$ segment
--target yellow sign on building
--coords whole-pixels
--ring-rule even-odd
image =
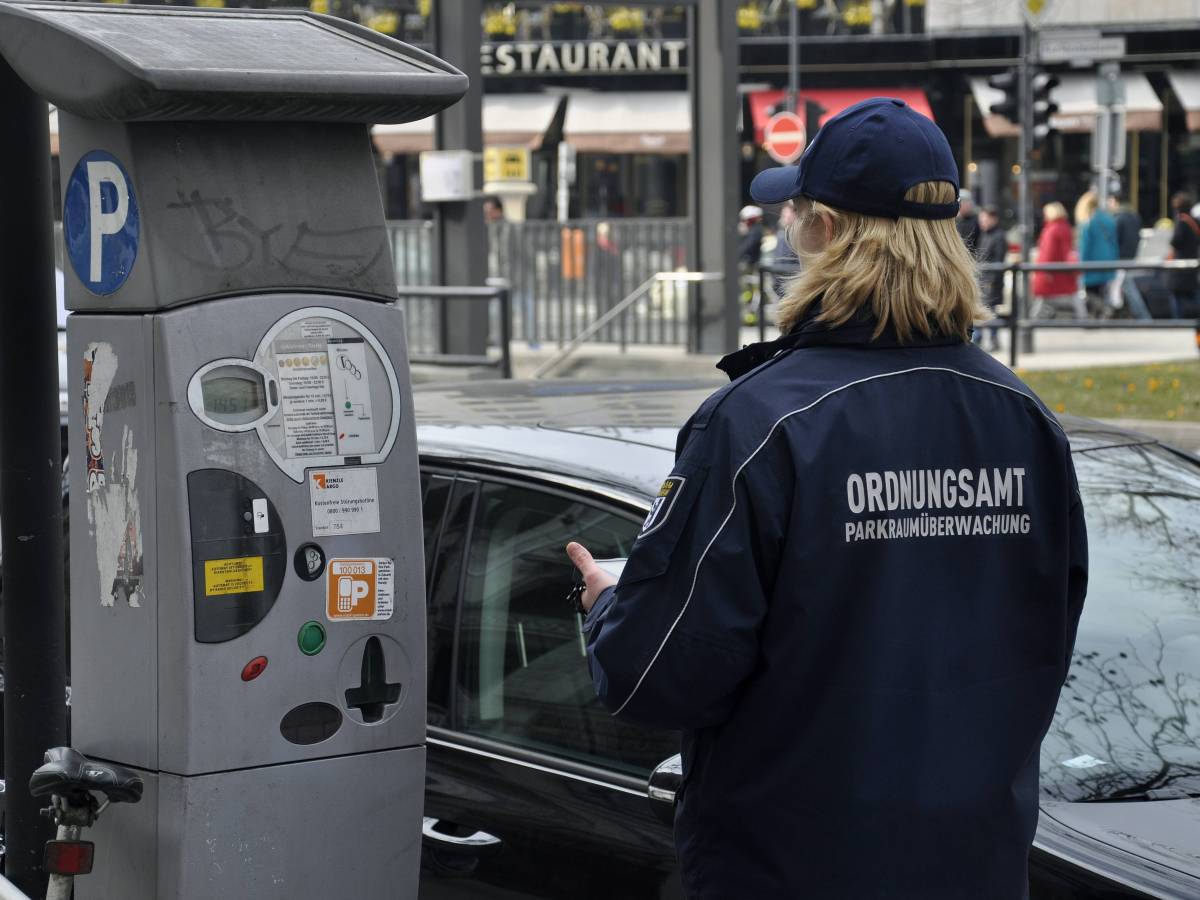
[[[531,155],[529,149],[522,147],[487,147],[484,152],[484,182],[530,182]]]

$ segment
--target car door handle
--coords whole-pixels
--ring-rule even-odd
[[[452,835],[436,830],[441,820],[430,817],[423,817],[423,838],[460,849],[474,849],[478,850],[493,849],[498,849],[502,842],[501,839],[483,831],[476,831],[472,834],[461,836]]]

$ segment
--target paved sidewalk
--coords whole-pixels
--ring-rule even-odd
[[[1043,331],[1035,336],[1037,352],[1020,356],[1019,368],[1030,370],[1111,366],[1196,359],[1195,333],[1189,329],[1164,331],[1134,332]],[[549,377],[595,380],[628,379],[651,380],[686,379],[711,382],[715,388],[726,381],[724,374],[715,369],[716,355],[689,354],[679,347],[630,345],[624,353],[615,345],[586,344],[551,373]],[[1111,420],[1114,424],[1144,433],[1184,450],[1200,454],[1200,423],[1145,420]],[[550,344],[531,351],[523,343],[513,342],[514,377],[528,379],[537,368],[558,353],[558,347]],[[494,372],[483,370],[458,371],[426,366],[414,366],[414,381],[423,382],[495,377]],[[757,330],[744,329],[743,344],[757,340]],[[1000,352],[996,357],[1007,363],[1007,352]]]
[[[1149,331],[1046,330],[1035,333],[1035,352],[1019,355],[1018,368],[1030,370],[1098,367],[1196,359],[1195,332],[1191,328]],[[688,354],[681,347],[630,345],[623,354],[616,345],[585,344],[550,373],[550,377],[590,379],[627,378],[639,379],[712,377],[719,381],[725,377],[714,368],[717,355]],[[546,344],[532,351],[522,342],[513,342],[514,377],[527,378],[541,365],[559,352],[556,345]],[[758,340],[757,329],[743,329],[742,344]],[[1003,350],[995,356],[1007,364],[1007,335],[1001,336]],[[768,339],[776,336],[774,329],[768,329]],[[448,372],[443,377],[456,377]]]

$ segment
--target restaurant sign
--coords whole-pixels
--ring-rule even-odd
[[[484,75],[526,75],[530,74],[595,75],[628,73],[680,73],[686,71],[687,61],[686,54],[687,42],[683,40],[630,40],[620,41],[521,42],[482,44],[481,49],[481,68]]]

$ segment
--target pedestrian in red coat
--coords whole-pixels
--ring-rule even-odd
[[[1030,314],[1032,318],[1038,318],[1047,307],[1051,316],[1056,307],[1069,305],[1073,307],[1076,317],[1082,319],[1087,317],[1086,303],[1080,294],[1078,273],[1066,271],[1040,272],[1033,273],[1031,288],[1033,302]],[[1051,202],[1043,208],[1045,224],[1038,240],[1036,262],[1043,263],[1067,262],[1077,258],[1074,253],[1073,244],[1074,238],[1065,207],[1060,202]]]

